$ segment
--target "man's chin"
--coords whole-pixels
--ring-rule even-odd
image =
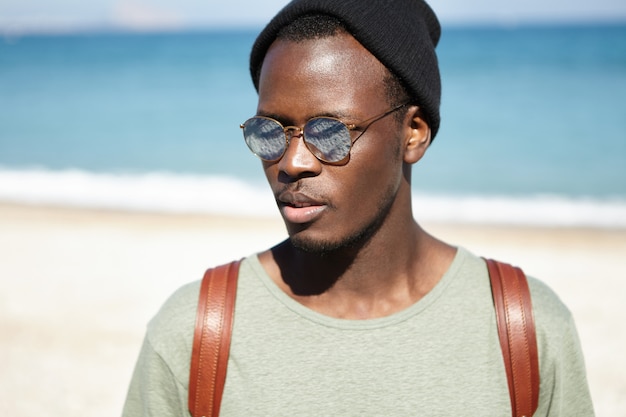
[[[290,234],[289,239],[292,246],[304,252],[312,254],[323,255],[337,254],[343,251],[352,251],[359,248],[370,235],[365,233],[359,233],[352,236],[346,236],[340,239],[333,240],[313,237],[301,232],[299,233]]]
[[[334,252],[346,246],[340,242],[334,242],[302,236],[299,234],[294,234],[289,237],[289,240],[292,246],[306,253],[322,255],[326,254],[330,252]]]

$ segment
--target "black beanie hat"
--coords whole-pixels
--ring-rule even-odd
[[[433,139],[439,128],[440,122],[439,105],[440,107],[441,85],[437,57],[434,51],[440,37],[441,29],[437,18],[432,9],[422,0],[293,0],[274,17],[258,36],[253,46],[250,58],[250,69],[254,85],[258,92],[260,70],[267,51],[281,29],[298,18],[306,15],[323,14],[332,16],[340,20],[346,27],[348,31],[386,67],[402,81],[415,105],[419,105],[428,120]]]

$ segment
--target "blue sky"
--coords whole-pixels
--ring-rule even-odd
[[[238,26],[260,26],[285,4],[285,0],[84,0],[0,0],[0,32],[60,31],[83,30],[93,28],[116,28],[140,30],[173,29],[192,27]],[[505,24],[513,24],[542,21],[626,21],[626,0],[430,0],[429,2],[444,23],[460,23],[493,22]]]

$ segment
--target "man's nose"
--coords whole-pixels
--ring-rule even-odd
[[[309,176],[318,175],[321,169],[321,163],[310,151],[306,145],[304,138],[303,131],[299,128],[290,128],[284,130],[287,138],[287,147],[282,157],[278,163],[279,170],[283,172],[290,178],[299,178],[305,176]]]

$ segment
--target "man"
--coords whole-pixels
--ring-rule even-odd
[[[506,416],[512,413],[486,265],[480,258],[428,235],[413,218],[411,203],[411,167],[421,159],[438,131],[440,88],[435,48],[441,28],[432,10],[421,0],[370,1],[295,0],[279,13],[258,37],[251,54],[251,73],[259,94],[257,115],[241,125],[247,145],[262,161],[262,165],[290,238],[267,251],[244,259],[240,270],[231,348],[220,416],[454,416]],[[125,405],[124,416],[187,416],[187,396],[193,327],[199,288],[197,281],[177,291],[150,324]],[[593,416],[579,342],[571,315],[554,294],[540,282],[530,279],[539,348],[541,383],[538,416]]]

